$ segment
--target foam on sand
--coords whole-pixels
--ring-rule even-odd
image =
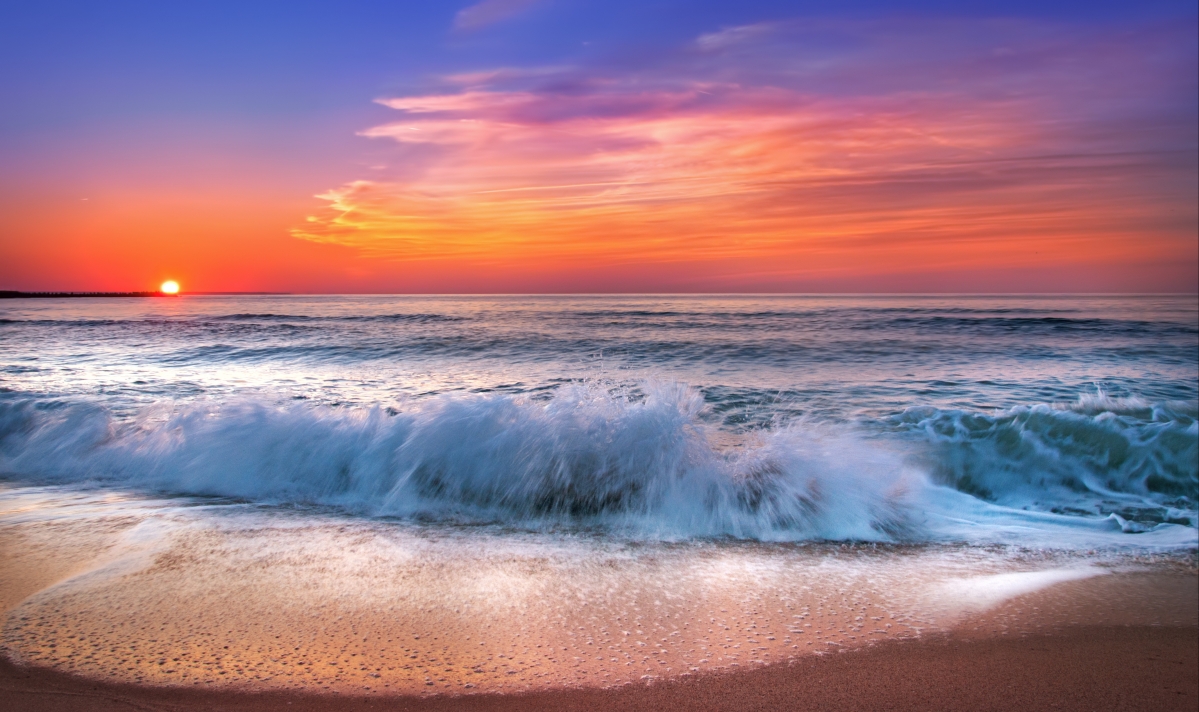
[[[751,667],[940,631],[981,607],[1128,563],[1118,556],[1107,564],[1091,555],[952,546],[802,545],[720,540],[649,542],[567,532],[537,533],[490,527],[376,521],[327,513],[200,500],[148,499],[55,487],[4,490],[0,534],[5,553],[23,548],[29,556],[4,560],[6,572],[54,560],[65,552],[96,551],[92,562],[76,562],[73,573],[26,598],[6,614],[2,650],[15,660],[94,678],[150,684],[416,694],[616,685],[711,670]]]

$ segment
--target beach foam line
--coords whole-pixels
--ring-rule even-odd
[[[1034,593],[1063,582],[1076,581],[1109,574],[1110,570],[1094,566],[1044,569],[1035,571],[1021,571],[950,579],[936,586],[930,594],[930,606],[935,610],[942,625],[949,625],[965,617],[993,608],[1014,598]]]
[[[935,634],[1018,595],[1038,595],[1067,580],[1117,578],[1097,575],[1107,566],[1127,566],[1125,555],[1023,553],[1009,548],[758,543],[733,541],[637,542],[570,532],[522,533],[503,527],[475,527],[366,520],[326,512],[267,508],[249,504],[174,506],[92,490],[90,503],[72,488],[16,488],[2,494],[10,504],[37,503],[37,517],[21,506],[6,506],[13,518],[0,517],[0,568],[12,582],[26,578],[21,573],[93,546],[96,561],[72,566],[85,574],[54,580],[10,610],[3,623],[3,651],[12,659],[99,680],[219,689],[312,690],[385,695],[502,692],[568,687],[608,687],[710,671],[750,669],[816,654]]]

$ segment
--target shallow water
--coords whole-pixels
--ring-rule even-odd
[[[501,528],[383,522],[329,512],[297,511],[207,500],[151,499],[74,489],[24,487],[0,492],[0,548],[37,552],[26,568],[91,549],[90,555],[8,613],[3,632],[4,652],[23,663],[47,665],[79,675],[144,683],[384,693],[495,692],[566,686],[610,686],[704,671],[751,667],[935,633],[1013,598],[1057,584],[1149,568],[1129,555],[1034,551],[1008,547],[785,544],[727,541],[647,542],[579,532],[524,532]]]

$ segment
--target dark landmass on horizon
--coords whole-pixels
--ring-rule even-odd
[[[0,299],[41,298],[107,298],[172,297],[182,296],[186,293],[169,294],[159,291],[113,292],[27,292],[8,290],[0,290]],[[291,294],[284,292],[187,292],[186,295],[206,295],[251,296],[283,296]]]
[[[122,292],[36,292],[0,291],[0,299],[39,298],[73,298],[96,297],[106,298],[125,297],[174,297],[178,294],[168,294],[158,291]]]

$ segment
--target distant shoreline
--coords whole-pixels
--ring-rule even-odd
[[[0,291],[0,299],[41,298],[74,298],[95,297],[104,298],[127,297],[174,297],[178,295],[164,293],[157,291],[131,292],[36,292]]]
[[[7,290],[0,290],[0,299],[45,298],[138,298],[167,297],[171,298],[183,296],[183,294],[167,294],[160,291],[112,292],[27,292]],[[269,292],[189,292],[190,295],[266,296],[283,296],[289,293]]]

